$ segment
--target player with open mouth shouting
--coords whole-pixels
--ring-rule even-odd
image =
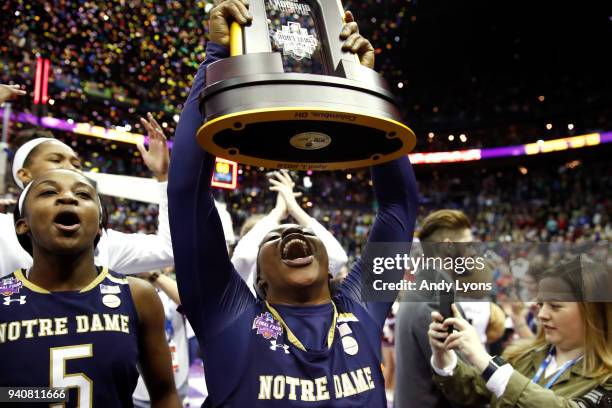
[[[215,158],[201,150],[194,136],[204,120],[198,108],[198,98],[204,86],[206,66],[228,55],[228,19],[245,24],[251,18],[243,0],[228,0],[218,4],[210,13],[211,42],[207,44],[206,59],[199,69],[177,127],[168,189],[171,229],[179,289],[183,307],[198,337],[203,351],[209,395],[204,407],[387,407],[380,363],[380,332],[392,302],[364,302],[361,298],[362,273],[367,275],[363,262],[358,262],[337,290],[330,287],[327,252],[320,239],[311,232],[297,225],[282,225],[267,234],[260,246],[257,260],[256,299],[236,272],[226,252],[222,226],[211,195],[210,182]],[[416,182],[408,157],[401,158],[372,168],[373,185],[379,204],[377,219],[369,235],[369,242],[408,242],[412,239],[417,207]],[[370,43],[359,34],[352,15],[347,11],[342,36],[345,49],[357,54],[364,65],[374,66],[374,51]]]

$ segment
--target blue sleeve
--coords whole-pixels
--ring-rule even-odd
[[[176,129],[170,166],[168,190],[170,225],[179,292],[183,309],[196,333],[200,342],[205,342],[207,338],[216,334],[232,322],[249,305],[256,301],[243,281],[236,272],[228,256],[222,225],[212,197],[210,185],[215,157],[203,151],[197,143],[196,136],[197,131],[205,121],[199,109],[199,96],[205,85],[205,70],[208,65],[228,55],[227,49],[217,44],[209,42],[206,48],[206,58],[199,68]]]
[[[379,204],[379,208],[375,221],[368,238],[368,243],[406,243],[406,245],[400,245],[402,252],[408,254],[410,250],[418,207],[418,198],[417,185],[413,170],[407,155],[394,161],[372,167],[371,171],[375,194]],[[349,274],[340,287],[340,294],[346,296],[359,303],[367,310],[374,320],[382,328],[386,317],[394,300],[371,302],[362,302],[362,280],[370,282],[371,276],[362,276],[363,273],[373,274],[373,271],[364,271],[364,264],[361,259],[354,266]],[[404,273],[399,272],[392,275],[392,281],[399,281]],[[389,245],[389,250],[397,251],[398,245]],[[390,298],[389,294],[385,297]]]

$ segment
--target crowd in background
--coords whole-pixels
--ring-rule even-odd
[[[484,54],[474,60],[482,62],[469,67],[458,60],[461,49],[452,50],[453,44],[482,36],[482,32],[465,30],[452,18],[459,10],[453,7],[443,8],[415,0],[344,1],[356,15],[361,29],[376,48],[377,65],[401,103],[403,116],[418,136],[417,151],[436,151],[518,144],[609,129],[612,102],[609,81],[602,81],[597,68],[589,77],[574,73],[577,56],[557,55],[537,69],[509,82],[507,74],[526,59],[537,65],[539,59],[525,37],[498,34],[508,29],[512,16],[483,25],[492,38],[479,44]],[[59,0],[36,2],[9,0],[0,5],[0,13],[11,16],[11,24],[0,26],[0,83],[18,83],[33,91],[36,56],[51,58],[50,103],[45,110],[53,117],[145,133],[137,118],[152,111],[170,140],[198,64],[204,59],[205,19],[213,3],[202,0],[133,0],[91,1]],[[567,246],[612,240],[612,165],[603,153],[593,159],[577,153],[576,157],[506,162],[502,165],[451,165],[444,167],[416,166],[420,197],[417,233],[425,215],[439,208],[460,209],[468,215],[476,241],[514,243],[551,243],[552,255],[539,265],[542,270],[563,258]],[[293,174],[302,207],[332,233],[346,251],[350,265],[360,256],[378,210],[368,169],[359,169],[348,172],[313,172]],[[135,145],[54,131],[54,135],[78,152],[87,171],[151,178]],[[269,191],[265,168],[240,165],[237,190],[215,190],[217,201],[225,202],[237,237],[242,226],[251,215],[268,213],[275,205],[276,193]],[[157,205],[104,196],[108,228],[129,233],[156,233],[159,213]],[[496,253],[494,279],[504,298],[516,296],[511,254]],[[18,192],[8,179],[8,194],[0,199],[0,212],[12,211]],[[32,112],[31,98],[19,98],[13,103],[16,111]],[[429,42],[430,50],[418,45],[414,38],[425,35],[440,36]],[[501,39],[515,45],[491,52],[491,43]],[[564,43],[566,52],[576,51],[577,39]],[[488,6],[466,6],[469,12],[484,13]],[[549,63],[568,67],[549,72]],[[436,26],[428,23],[434,18],[449,23]],[[448,32],[456,33],[459,38],[449,39]],[[11,133],[24,127],[15,123]]]
[[[612,169],[610,163],[600,159],[585,159],[526,164],[513,163],[497,168],[454,165],[450,168],[431,170],[425,165],[416,167],[420,196],[420,219],[432,210],[439,208],[454,208],[461,209],[472,219],[474,237],[483,241],[525,242],[576,242],[610,240],[612,236],[612,203],[607,194],[612,188]],[[359,254],[373,223],[376,207],[369,171],[360,169],[350,172],[315,172],[294,174],[297,188],[303,195],[300,199],[304,209],[318,220],[334,234],[352,259]],[[107,173],[150,177],[135,147],[106,140],[56,133],[58,137],[80,153],[86,170]],[[265,214],[275,206],[275,193],[269,191],[265,170],[257,167],[240,165],[238,176],[238,188],[231,191],[216,189],[217,200],[226,202],[237,237],[243,222],[253,214]],[[155,205],[108,197],[105,201],[109,216],[108,220],[110,228],[132,232],[153,232],[156,228],[157,210]]]
[[[417,150],[422,151],[447,150],[516,144],[606,129],[611,114],[609,85],[596,65],[588,75],[580,75],[580,58],[589,53],[594,45],[580,41],[584,37],[596,36],[604,26],[597,21],[564,42],[552,43],[526,36],[539,29],[557,34],[558,26],[532,15],[521,32],[514,27],[513,11],[467,29],[458,13],[474,19],[491,11],[486,2],[451,7],[414,1],[372,0],[361,2],[345,1],[345,7],[354,11],[361,28],[376,49],[377,69],[385,76],[400,102],[405,120],[419,136]],[[71,0],[32,2],[8,0],[0,8],[2,14],[10,17],[11,24],[0,26],[0,83],[20,83],[33,90],[36,56],[49,57],[51,64],[48,113],[55,117],[139,132],[143,131],[137,119],[149,111],[158,112],[157,118],[170,136],[198,65],[204,59],[205,25],[212,2],[201,0],[176,1],[124,0],[82,2]],[[457,45],[467,41],[483,55],[464,55]],[[32,107],[26,100],[16,102],[15,110],[30,111]],[[512,75],[523,66],[530,66],[529,75]],[[576,21],[590,21],[591,16],[575,15]]]
[[[460,208],[472,219],[474,236],[483,241],[526,242],[570,242],[612,240],[612,202],[607,193],[612,190],[611,164],[603,161],[573,160],[568,162],[539,165],[529,168],[513,165],[498,169],[476,168],[462,169],[459,164],[449,171],[441,170],[430,172],[417,170],[420,193],[420,219],[435,208]],[[318,220],[334,234],[352,258],[359,254],[374,220],[376,205],[368,171],[360,170],[351,173],[329,172],[295,175],[296,183],[302,194],[302,207]],[[240,166],[238,181],[239,188],[232,191],[217,190],[217,199],[227,202],[237,236],[242,224],[253,214],[265,214],[274,207],[275,194],[269,191],[264,170],[249,166]],[[150,231],[155,228],[155,210],[151,205],[110,198],[107,204],[112,228],[135,232]],[[121,161],[114,160],[112,164],[122,166]],[[95,163],[93,159],[87,158],[84,163]],[[309,188],[304,187],[305,178]]]
[[[563,241],[574,242],[608,240],[612,238],[612,204],[607,193],[612,187],[610,163],[593,163],[574,161],[570,163],[535,167],[522,174],[515,165],[497,170],[454,168],[448,171],[422,172],[416,168],[420,194],[420,219],[436,208],[455,208],[464,210],[472,221],[474,237],[481,241],[544,242]],[[350,173],[350,180],[346,173],[314,173],[308,176],[313,187],[304,189],[304,207],[336,236],[350,256],[358,255],[374,220],[376,207],[368,171]],[[255,173],[259,176],[243,177],[240,190],[224,194],[236,225],[240,225],[251,213],[269,211],[273,206],[274,195],[266,192],[263,174]]]
[[[612,202],[607,194],[612,188],[612,169],[610,163],[600,159],[585,159],[526,164],[513,163],[497,168],[455,165],[451,168],[432,170],[420,166],[416,167],[420,196],[420,219],[435,208],[461,208],[472,220],[474,237],[483,241],[528,242],[574,242],[612,240]],[[334,234],[352,259],[359,254],[374,220],[376,204],[368,170],[359,169],[352,172],[314,172],[294,174],[297,187],[304,195],[300,199],[304,209],[318,220]],[[72,146],[81,155],[86,170],[105,173],[150,177],[135,146],[100,139],[83,137],[56,132],[57,137]],[[252,215],[268,213],[275,205],[275,193],[269,191],[265,169],[241,165],[238,172],[238,188],[231,191],[217,189],[217,200],[227,202],[237,237],[243,222]],[[157,210],[155,205],[108,197],[105,202],[109,216],[109,227],[128,232],[153,232],[156,228]]]

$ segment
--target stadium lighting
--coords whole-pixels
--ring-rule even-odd
[[[42,58],[38,57],[37,60],[35,78],[34,102],[34,104],[39,104],[40,102],[40,94],[41,82],[40,77],[42,73]]]
[[[434,138],[434,134],[433,132],[429,132],[428,135],[429,138],[432,139]]]
[[[305,176],[303,179],[303,186],[306,188],[311,188],[312,186],[312,182],[310,177],[309,176]]]
[[[612,131],[600,133],[592,133],[549,140],[545,141],[541,139],[534,143],[489,148],[420,153],[409,154],[412,164],[425,164],[459,162],[464,162],[505,157],[515,157],[527,155],[534,155],[612,143]],[[72,119],[63,119],[47,116],[40,118],[32,114],[23,112],[10,112],[11,120],[77,134],[91,137],[85,140],[86,144],[91,144],[92,138],[100,138],[124,143],[135,144],[145,141],[145,135],[114,129],[110,129],[85,123],[76,122]],[[4,114],[5,109],[0,108],[0,115]],[[172,139],[167,144],[172,149]],[[306,174],[313,175],[312,169]],[[140,128],[138,122],[134,127]],[[367,184],[372,185],[371,180]],[[428,133],[433,136],[433,132]]]
[[[567,125],[568,130],[572,130],[574,129],[574,125],[571,123]]]
[[[460,137],[461,142],[465,143],[467,140],[467,138],[465,134],[462,134],[458,137]]]
[[[39,57],[37,58],[36,67],[34,97],[33,101],[35,105],[41,104],[45,104],[49,101],[48,92],[48,81],[50,65],[50,61],[46,58]]]
[[[546,125],[546,129],[549,130],[553,129],[552,128],[552,124],[551,123],[547,123]]]
[[[398,82],[397,87],[401,89],[401,87],[402,89],[404,85],[403,82]]]
[[[538,99],[541,103],[542,102],[545,100],[545,96],[541,95],[538,97]]]
[[[42,89],[41,102],[43,105],[47,103],[49,98],[48,97],[48,88],[49,70],[50,60],[45,58],[43,61],[44,65],[43,64],[42,83]]]
[[[452,134],[448,136],[448,140],[450,141],[454,141],[454,134],[453,136]]]

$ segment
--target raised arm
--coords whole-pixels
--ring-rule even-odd
[[[406,243],[406,245],[389,245],[384,256],[404,255],[410,253],[410,245],[412,241],[418,205],[418,198],[417,185],[413,170],[408,157],[405,156],[394,161],[372,167],[371,171],[375,194],[379,205],[379,209],[373,226],[368,239],[368,243]],[[355,265],[341,286],[341,292],[364,305],[381,328],[397,293],[385,291],[385,301],[375,302],[363,302],[361,294],[362,279],[369,281],[372,276],[362,276],[362,274],[374,274],[371,270],[364,270],[365,263],[360,260]],[[398,281],[402,278],[403,270],[396,273],[388,272],[385,281]]]
[[[148,281],[157,289],[164,292],[176,305],[180,305],[181,303],[176,280],[167,276],[163,271],[157,271],[147,272],[137,275],[139,277]]]
[[[334,277],[338,275],[343,266],[348,262],[348,257],[344,249],[335,237],[322,225],[314,218],[310,217],[309,223],[306,226],[312,230],[322,241],[328,253],[329,267],[329,271]]]
[[[170,168],[168,192],[169,198],[170,223],[179,291],[182,305],[200,341],[205,341],[206,337],[214,335],[226,325],[254,299],[246,286],[235,271],[228,256],[221,222],[211,194],[210,185],[215,158],[202,150],[197,143],[195,136],[204,119],[199,111],[198,98],[205,85],[205,69],[210,63],[227,56],[228,52],[226,48],[209,41],[206,48],[206,59],[199,68],[177,126]]]
[[[348,260],[346,253],[340,244],[327,229],[326,229],[314,218],[309,215],[300,205],[296,199],[302,193],[294,193],[295,184],[288,172],[284,170],[272,172],[269,177],[269,181],[272,185],[269,190],[278,192],[279,197],[284,201],[288,214],[294,218],[299,225],[311,229],[322,241],[327,251],[329,262],[329,271],[333,276],[337,275],[342,267]]]
[[[174,265],[174,258],[168,216],[167,182],[159,182],[159,192],[160,196],[158,220],[158,231],[154,234],[144,234],[124,233],[113,230],[106,230],[98,246],[98,254],[97,261],[103,265],[108,265],[109,269],[121,274],[130,275]]]
[[[167,180],[168,176],[169,154],[166,138],[161,127],[150,112],[147,120],[141,118],[141,122],[147,131],[149,139],[148,149],[142,143],[137,146],[146,165],[158,181],[159,201],[158,230],[156,234],[127,234],[112,230],[106,231],[105,237],[98,247],[98,259],[102,265],[106,265],[113,271],[124,274],[132,274],[172,266],[174,262],[168,215]]]
[[[234,250],[231,260],[237,271],[247,284],[252,284],[254,277],[252,276],[256,264],[259,246],[267,233],[279,224],[282,219],[286,217],[286,206],[284,200],[278,194],[276,202],[276,206],[264,217],[260,220],[245,234],[239,240]]]

